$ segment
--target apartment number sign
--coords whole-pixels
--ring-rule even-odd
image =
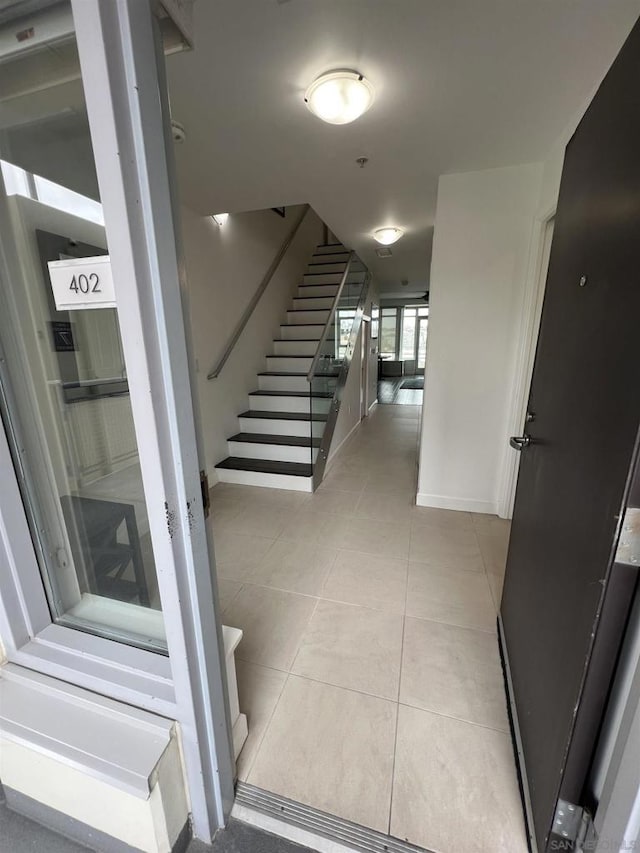
[[[107,308],[116,308],[116,303],[109,255],[102,255],[97,257],[68,258],[48,262],[48,266],[52,289],[57,310],[62,311]]]

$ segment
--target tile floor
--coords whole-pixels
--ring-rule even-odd
[[[244,629],[237,662],[241,709],[248,715],[250,734],[238,762],[239,779],[440,853],[517,853],[527,851],[495,629],[509,530],[508,523],[494,517],[421,508],[414,506],[419,407],[390,405],[378,408],[351,438],[314,495],[220,484],[211,491],[216,551],[224,623]]]

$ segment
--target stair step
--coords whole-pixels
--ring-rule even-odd
[[[318,347],[318,341],[310,339],[291,339],[287,340],[274,340],[273,345],[274,355],[279,356],[290,356],[294,357],[299,356],[314,356]]]
[[[266,357],[267,367],[268,371],[272,372],[297,373],[308,372],[313,361],[313,354],[309,355],[272,355]]]
[[[316,460],[321,439],[321,436],[297,436],[265,433],[241,432],[228,439],[228,449],[230,456],[235,457],[277,461],[309,463]]]
[[[311,464],[305,463],[255,459],[236,457],[231,456],[216,465],[219,481],[261,487],[285,489],[308,492],[313,492],[312,468]]]
[[[293,298],[293,309],[306,311],[316,309],[331,309],[335,300],[335,296],[299,296]]]
[[[280,396],[306,398],[310,397],[309,393],[303,392],[287,392],[284,396],[281,392],[275,391],[269,391],[258,390],[250,392],[249,396],[276,396],[274,397]],[[315,398],[322,398],[331,399],[333,395],[327,392],[314,392],[311,396]]]
[[[308,407],[306,411],[279,411],[267,409],[251,409],[239,416],[239,424],[242,432],[287,436],[293,436],[304,437],[308,442],[309,436],[321,436],[324,431],[328,417],[328,411],[316,411],[315,405],[312,415]],[[308,401],[309,407],[312,401]]]
[[[287,310],[287,320],[288,324],[298,325],[305,324],[320,324],[323,329],[329,317],[330,309],[327,309]]]
[[[318,392],[310,396],[308,391],[304,392],[294,391],[254,391],[249,394],[249,405],[252,410],[297,413],[309,413],[312,407],[315,412],[328,413],[332,402],[333,394],[329,392]]]
[[[254,459],[235,457],[230,457],[217,464],[215,467],[219,469],[231,469],[269,473],[287,474],[293,476],[309,477],[312,476],[312,467],[310,464],[296,463],[290,463],[279,461]]]
[[[281,324],[280,329],[281,338],[284,340],[295,339],[320,340],[325,324],[312,323],[300,324],[302,323],[290,324]]]
[[[349,259],[350,254],[346,249],[341,251],[336,251],[329,253],[314,253],[310,263],[316,264],[331,263],[346,263]]]
[[[314,412],[312,416],[310,413],[272,412],[274,411],[249,410],[238,416],[241,418],[266,419],[300,421],[327,421],[327,414]]]
[[[329,254],[344,253],[349,254],[349,250],[341,243],[336,243],[334,244],[330,244],[318,245],[315,250],[314,255],[322,255]]]
[[[336,261],[330,256],[326,260],[318,261],[312,261],[307,267],[307,274],[322,273],[338,273],[343,274],[347,265],[347,261]]]
[[[313,297],[330,297],[333,301],[338,291],[338,285],[334,284],[323,285],[321,284],[303,284],[298,287],[296,298]]]
[[[305,273],[303,276],[303,284],[334,284],[339,285],[343,276],[343,272],[327,273],[315,272],[313,273]]]

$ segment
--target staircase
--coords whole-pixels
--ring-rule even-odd
[[[349,252],[341,243],[317,246],[279,333],[279,337],[273,341],[273,353],[266,356],[266,370],[258,374],[258,389],[249,394],[249,409],[239,415],[239,432],[228,439],[228,457],[216,465],[219,481],[311,492],[314,487],[314,465],[321,451],[325,461],[328,449],[323,446],[332,435],[325,433],[333,409],[332,425],[337,415],[338,405],[333,402],[344,359],[337,357],[335,338],[335,320],[328,329],[323,348],[322,369],[310,384],[307,377],[320,343],[350,257]]]

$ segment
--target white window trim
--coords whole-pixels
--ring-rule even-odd
[[[234,763],[221,622],[211,568],[209,535],[201,503],[198,449],[201,444],[194,421],[189,359],[185,338],[170,179],[172,153],[161,44],[149,0],[121,0],[114,4],[95,0],[71,0],[112,266],[145,494],[170,658],[52,624],[4,430],[0,430],[0,585],[0,629],[10,661],[177,720],[180,724],[195,836],[209,842],[217,828],[225,824],[233,802]]]

